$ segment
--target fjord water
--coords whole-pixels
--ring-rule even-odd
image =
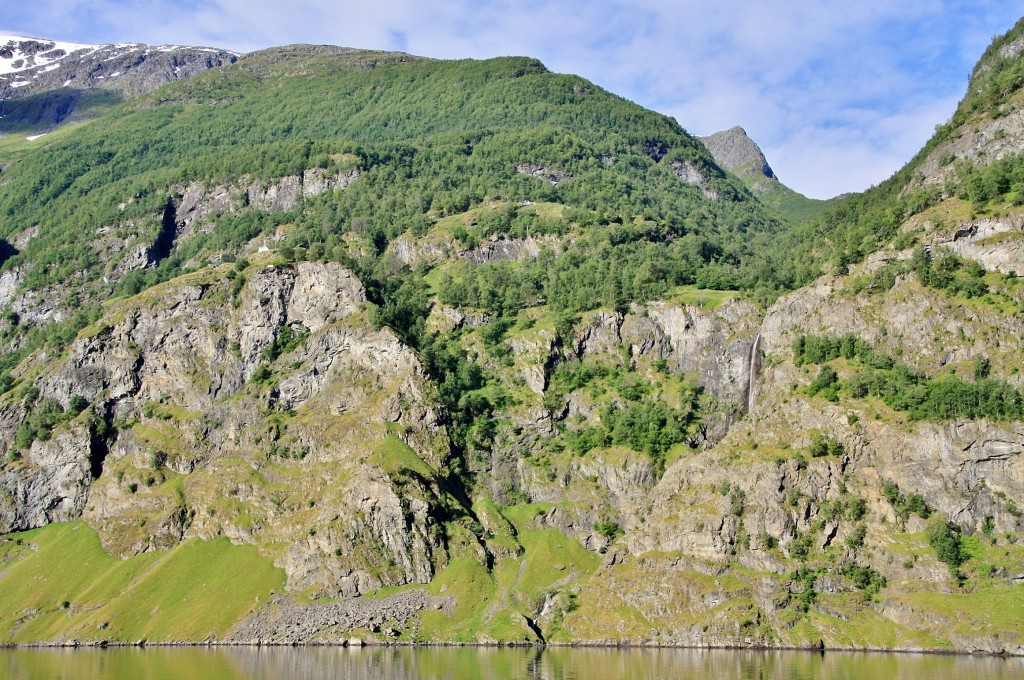
[[[0,677],[21,680],[469,680],[512,680],[542,678],[546,680],[659,680],[666,677],[681,680],[850,680],[1024,680],[1024,658],[1011,658],[879,653],[649,649],[537,648],[288,648],[0,649]]]

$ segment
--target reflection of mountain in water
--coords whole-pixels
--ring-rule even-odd
[[[795,678],[830,679],[856,677],[868,680],[897,677],[911,680],[954,677],[958,680],[979,680],[995,677],[1024,677],[1024,659],[1014,658],[917,655],[882,653],[711,650],[697,649],[537,648],[450,648],[373,647],[363,648],[324,647],[306,648],[279,647],[233,648],[28,649],[0,650],[0,666],[19,678],[53,677],[86,680],[134,680],[138,678],[183,678],[189,680],[562,680],[662,679],[697,680],[724,678],[776,680]]]

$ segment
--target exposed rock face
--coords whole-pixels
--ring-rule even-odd
[[[507,341],[513,360],[503,374],[512,388],[517,381],[525,385],[540,402],[548,390],[551,372],[560,361],[574,359],[611,364],[628,355],[633,362],[663,362],[670,372],[686,376],[720,403],[720,413],[704,422],[692,445],[705,448],[720,440],[746,400],[750,347],[760,320],[760,310],[746,301],[732,301],[710,311],[693,306],[659,302],[633,307],[628,313],[598,312],[586,315],[567,344],[560,347],[551,329],[541,328]],[[589,549],[601,549],[609,543],[593,527],[609,511],[625,527],[640,526],[651,503],[650,493],[658,477],[649,457],[624,449],[591,452],[587,457],[550,468],[539,469],[523,458],[525,453],[540,449],[557,421],[572,421],[594,426],[600,422],[598,411],[585,389],[567,394],[559,406],[548,402],[520,405],[512,416],[517,434],[509,434],[509,444],[496,448],[480,473],[488,478],[494,498],[504,501],[516,490],[534,501],[557,503],[559,508],[542,521],[582,540]]]
[[[1018,155],[1024,147],[1024,112],[1011,96],[1017,93],[1017,87],[1011,87],[987,103],[973,108],[963,108],[968,98],[990,94],[983,91],[984,87],[1003,87],[986,82],[984,76],[992,70],[998,60],[1021,60],[1023,40],[1019,37],[1008,41],[977,64],[968,87],[968,94],[956,115],[966,114],[940,143],[935,145],[916,169],[915,176],[904,191],[924,186],[944,188],[951,180],[956,180],[958,168],[963,165],[981,167],[1010,156]]]
[[[742,404],[746,393],[750,348],[757,330],[757,308],[748,302],[730,302],[710,313],[696,307],[654,303],[648,306],[647,316],[657,325],[650,333],[639,318],[624,328],[624,334],[638,355],[643,355],[645,347],[650,346],[657,353],[658,327],[668,341],[670,350],[665,356],[672,367],[682,373],[693,373],[699,375],[698,382],[724,404]]]
[[[477,264],[510,260],[520,260],[536,258],[544,248],[558,249],[559,244],[557,238],[545,237],[536,238],[530,237],[523,239],[494,238],[463,254],[464,258]]]
[[[16,270],[12,269],[4,272],[0,276],[0,305],[5,306],[10,303],[14,297],[22,278],[20,270]]]
[[[958,162],[966,162],[974,166],[983,166],[1011,155],[1019,154],[1024,144],[1024,111],[1015,110],[1007,115],[995,118],[983,117],[974,125],[962,126],[954,136],[934,148],[918,168],[918,174],[923,177],[923,186],[943,186],[954,177]]]
[[[715,133],[706,137],[699,137],[719,165],[731,171],[742,179],[753,177],[767,179],[777,179],[764,154],[754,141],[750,139],[745,130],[739,126],[735,126],[727,130]]]
[[[311,168],[298,175],[285,176],[266,182],[243,177],[236,184],[220,184],[209,186],[203,183],[192,183],[179,189],[178,197],[174,201],[175,238],[189,235],[194,231],[205,232],[212,228],[214,218],[249,207],[266,212],[286,212],[292,210],[302,199],[314,197],[332,191],[340,191],[359,178],[359,171],[354,169],[341,171]]]
[[[277,557],[296,588],[319,587],[353,596],[388,583],[426,582],[445,551],[433,517],[441,503],[432,470],[445,461],[447,438],[427,394],[419,361],[387,330],[372,330],[365,320],[363,287],[352,274],[336,265],[303,263],[293,268],[257,267],[244,274],[248,278],[232,304],[229,281],[218,275],[187,278],[154,290],[151,297],[121,306],[71,347],[66,360],[50,364],[37,383],[41,399],[54,399],[66,407],[74,394],[86,398],[95,417],[119,424],[99,445],[80,421],[46,442],[36,441],[22,461],[3,470],[2,531],[19,530],[85,515],[111,552],[122,555],[169,546],[186,537],[227,535],[236,541],[290,546]],[[6,452],[25,408],[17,401],[0,410],[5,432],[0,445]],[[421,471],[399,489],[395,480],[409,465]],[[103,472],[94,483],[92,469]]]
[[[54,522],[70,521],[79,517],[85,505],[92,476],[90,470],[90,436],[87,428],[79,423],[47,441],[35,441],[25,455],[23,464],[0,469],[0,530],[41,526]]]
[[[934,244],[963,258],[979,262],[986,269],[1008,273],[1017,273],[1024,274],[1024,214],[1004,217],[979,220],[962,223],[951,235],[941,235]]]
[[[388,251],[397,261],[406,266],[413,267],[420,264],[436,265],[447,258],[456,257],[477,264],[481,264],[511,260],[516,261],[535,258],[546,248],[558,251],[561,245],[560,241],[554,237],[505,238],[496,236],[468,250],[453,238],[443,239],[435,235],[422,239],[415,239],[404,233],[389,244]]]
[[[760,318],[760,313],[754,305],[746,302],[729,302],[710,312],[697,307],[656,301],[644,306],[636,306],[627,314],[600,312],[578,330],[572,349],[574,354],[581,358],[598,354],[620,354],[624,345],[633,357],[665,360],[674,371],[695,376],[698,383],[724,404],[741,404],[746,394],[749,352]]]
[[[909,275],[883,296],[862,295],[848,296],[838,294],[846,287],[844,281],[825,277],[797,293],[781,298],[768,312],[761,332],[765,355],[791,356],[791,344],[796,334],[839,335],[851,333],[892,354],[902,354],[905,361],[935,372],[948,365],[970,360],[981,354],[990,354],[997,363],[1005,362],[1007,379],[1015,383],[1017,379],[1010,371],[1022,346],[1020,336],[1024,326],[1021,319],[1000,314],[992,308],[964,306],[937,292],[923,287]],[[993,328],[999,328],[999,348],[992,347],[988,335]]]
[[[802,592],[792,582],[753,575],[785,572],[798,550],[836,551],[844,562],[869,565],[888,580],[887,601],[869,614],[909,628],[946,636],[955,622],[927,616],[905,604],[921,588],[953,593],[949,570],[930,553],[904,556],[900,533],[922,535],[926,521],[917,515],[900,514],[883,492],[884,484],[893,484],[904,494],[918,494],[932,513],[940,513],[968,532],[1020,532],[1020,512],[1009,499],[1024,498],[1024,428],[1021,423],[966,421],[909,423],[870,415],[870,408],[802,397],[794,388],[811,380],[811,369],[792,366],[790,344],[797,333],[835,335],[850,332],[888,350],[902,348],[902,360],[937,370],[944,363],[954,363],[993,349],[990,333],[997,332],[999,349],[1019,357],[1019,334],[1015,321],[983,309],[969,310],[907,278],[883,295],[843,295],[844,281],[827,278],[780,300],[768,311],[760,328],[767,363],[758,380],[758,402],[748,426],[738,422],[712,451],[681,457],[647,494],[647,510],[631,521],[623,543],[630,556],[618,555],[607,562],[600,583],[583,600],[601,607],[630,607],[659,621],[656,641],[669,644],[763,644],[768,641],[741,629],[711,625],[727,602],[752,601],[734,612],[741,620],[750,617],[778,631],[786,630],[790,600]],[[820,433],[842,443],[843,455],[806,460],[811,433]],[[628,587],[628,573],[638,565],[665,585],[656,596]],[[819,577],[812,586],[817,593],[836,595],[856,590],[848,579]],[[731,562],[752,570],[727,587],[709,588],[706,575],[723,575]],[[970,646],[1012,653],[1024,651],[1018,640],[975,640]],[[834,508],[848,506],[851,495],[862,499],[864,510],[856,520]],[[1016,360],[1000,365],[1009,379]],[[818,604],[820,613],[835,617],[836,611]],[[825,634],[824,645],[843,645]]]
[[[710,186],[709,179],[694,163],[687,161],[675,161],[671,163],[671,168],[676,177],[685,182],[694,186],[700,190],[705,197],[714,200],[718,199],[718,193]]]
[[[548,183],[552,186],[556,186],[561,183],[572,179],[572,175],[564,171],[548,167],[543,165],[520,164],[515,167],[519,173],[532,176],[542,180]]]
[[[284,177],[266,184],[257,182],[252,184],[245,189],[245,204],[269,212],[286,212],[292,209],[301,198],[317,196],[331,190],[340,190],[346,187],[360,175],[357,170],[343,172],[329,173],[318,168],[306,169],[302,175]]]

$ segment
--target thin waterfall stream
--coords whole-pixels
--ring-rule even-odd
[[[760,332],[758,332],[751,347],[749,358],[749,373],[747,403],[747,412],[751,413],[755,404],[755,385],[760,364],[759,346],[760,342]]]

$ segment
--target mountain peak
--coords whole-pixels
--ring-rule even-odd
[[[700,139],[718,163],[744,180],[764,178],[774,180],[778,180],[762,151],[741,126],[736,126]]]

